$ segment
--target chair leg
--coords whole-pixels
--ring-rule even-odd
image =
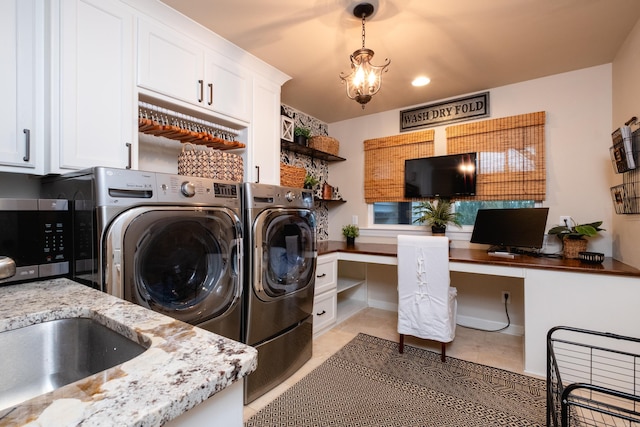
[[[400,334],[399,337],[399,353],[402,354],[403,354],[404,348],[404,334]]]
[[[442,342],[441,345],[441,360],[442,362],[446,362],[446,343]]]

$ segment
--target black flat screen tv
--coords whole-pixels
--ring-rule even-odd
[[[430,157],[405,160],[405,173],[404,192],[406,198],[431,198],[435,197],[450,198],[457,196],[466,196],[475,195],[476,187],[476,153],[467,153],[451,155]]]
[[[503,248],[508,251],[512,248],[543,248],[544,236],[548,213],[548,208],[517,208],[513,209],[482,209],[478,210],[470,243],[486,244]]]

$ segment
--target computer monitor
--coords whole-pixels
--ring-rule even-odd
[[[541,249],[543,245],[548,212],[548,208],[515,208],[513,209],[480,209],[477,214],[471,239],[471,243],[487,244],[496,247],[501,251],[511,252],[513,248]]]

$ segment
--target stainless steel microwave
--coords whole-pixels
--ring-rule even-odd
[[[71,214],[68,201],[57,199],[0,199],[0,285],[10,283],[67,275],[69,271],[72,241],[71,226]]]

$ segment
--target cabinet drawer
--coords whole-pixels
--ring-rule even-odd
[[[315,294],[317,295],[336,288],[337,284],[337,261],[331,260],[326,261],[319,258],[317,264],[315,282]]]
[[[313,333],[315,334],[325,329],[335,325],[337,317],[337,294],[334,292],[329,292],[315,298],[314,305]]]

